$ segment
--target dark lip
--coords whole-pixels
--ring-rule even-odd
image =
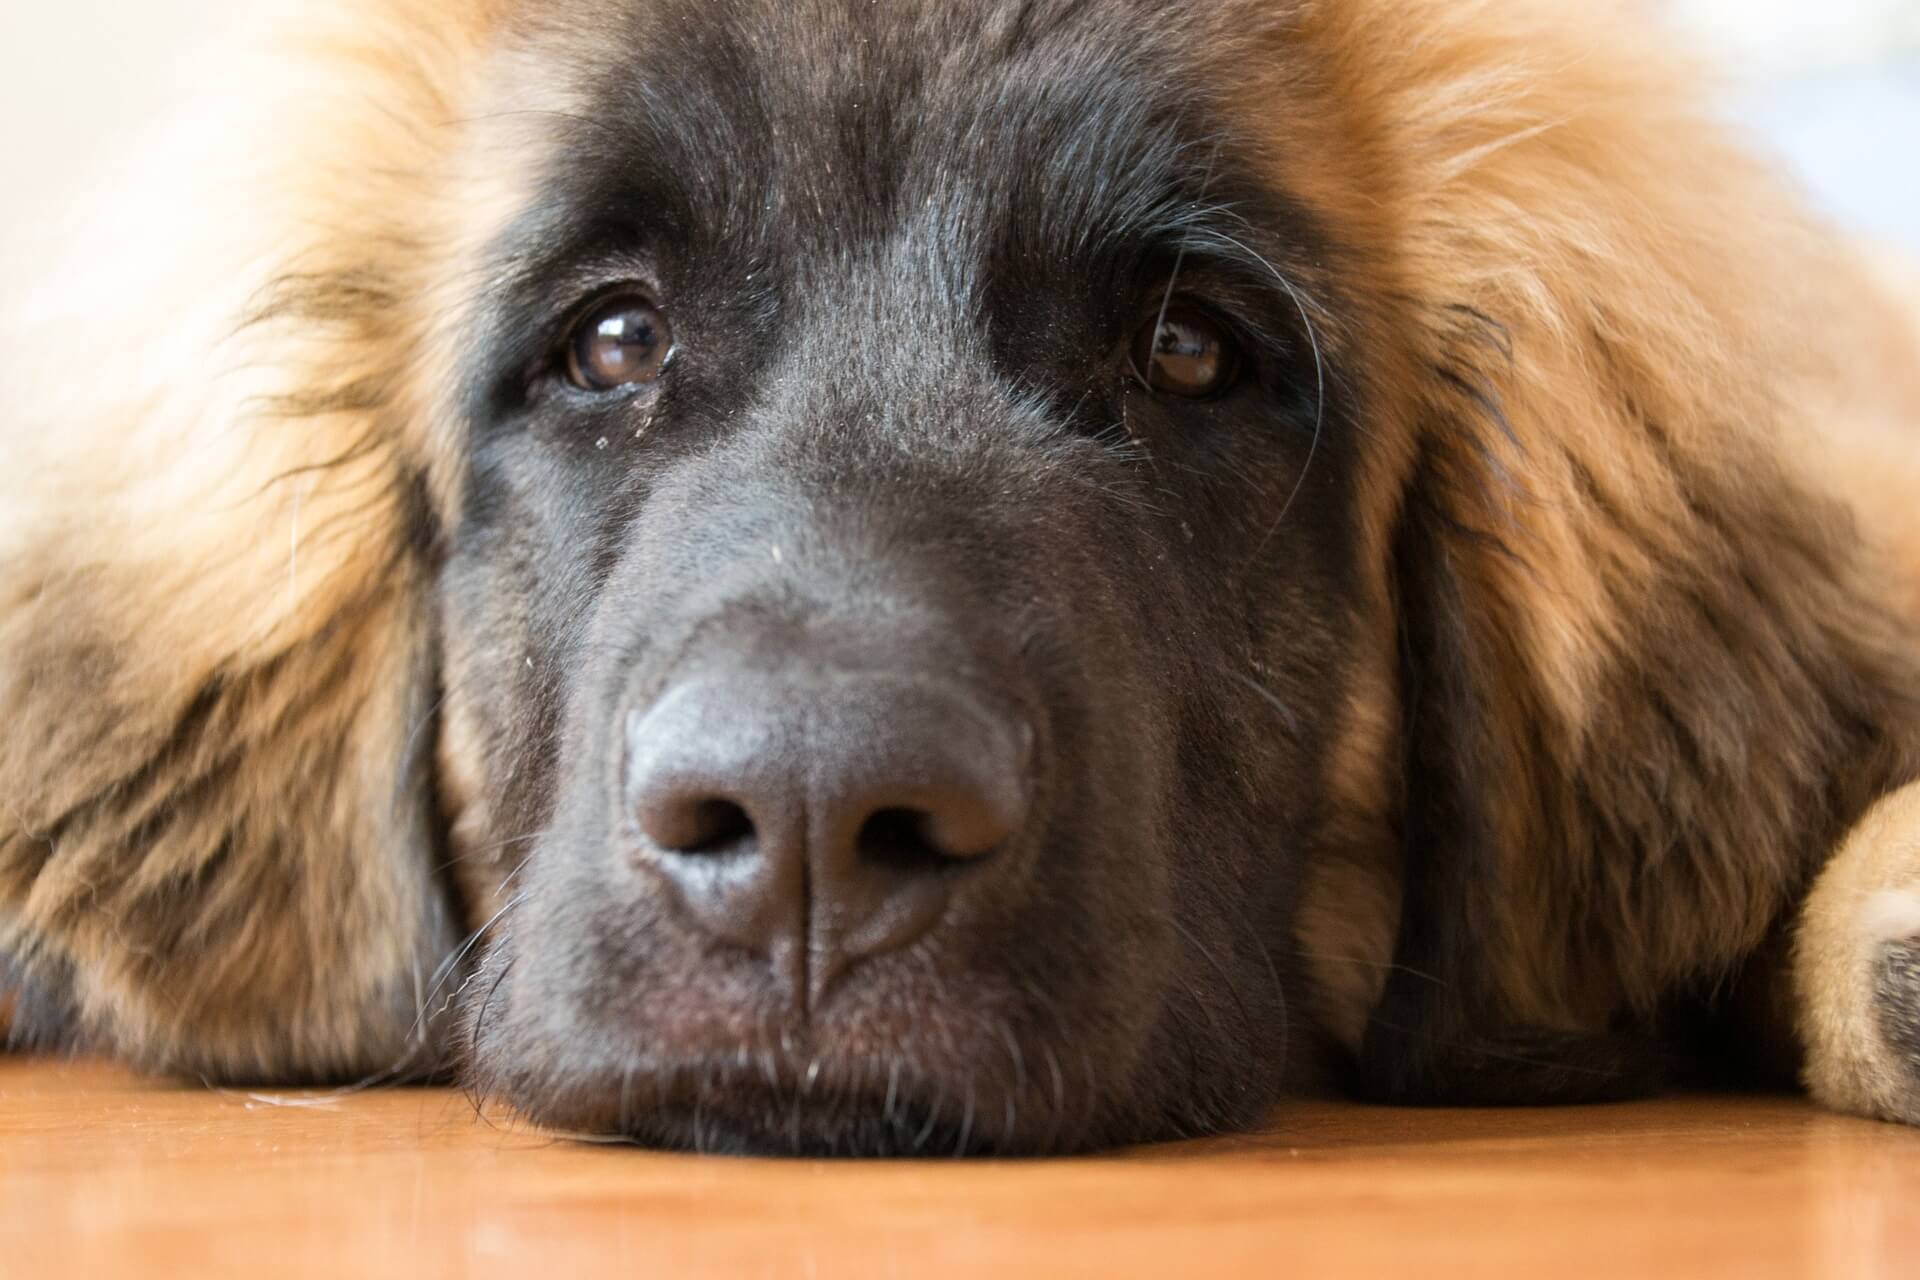
[[[832,1107],[776,1105],[753,1111],[711,1102],[700,1104],[666,1103],[636,1114],[612,1135],[614,1141],[666,1152],[778,1159],[924,1160],[970,1158],[1032,1158],[1070,1153],[1087,1145],[1084,1141],[1063,1141],[1051,1135],[1006,1134],[991,1126],[981,1112],[936,1106],[917,1099],[900,1099],[892,1112],[883,1111],[877,1102],[858,1098],[839,1100]]]
[[[796,1111],[785,1123],[775,1115],[747,1118],[717,1108],[667,1105],[639,1117],[619,1139],[646,1148],[690,1154],[775,1159],[931,1160],[1041,1154],[1040,1150],[1005,1145],[964,1119],[959,1123],[932,1108],[904,1105],[891,1116],[851,1108],[830,1120]]]
[[[691,1153],[763,1157],[911,1159],[1056,1156],[1100,1145],[1093,1090],[1082,1085],[1080,1104],[1064,1091],[1046,1097],[980,1079],[959,1086],[907,1069],[901,1061],[848,1063],[825,1058],[803,1062],[772,1052],[744,1065],[741,1056],[644,1068],[601,1079],[600,1087],[570,1091],[579,1102],[574,1115],[550,1115],[541,1098],[511,1099],[536,1120],[569,1137]]]

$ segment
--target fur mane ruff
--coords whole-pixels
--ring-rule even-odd
[[[13,466],[0,482],[0,705],[14,729],[0,747],[0,945],[33,972],[66,976],[89,1036],[152,1066],[225,1077],[345,1076],[390,1067],[416,1052],[421,999],[455,932],[452,908],[431,872],[436,837],[423,750],[433,695],[425,568],[438,411],[414,398],[423,335],[408,298],[427,259],[437,181],[488,21],[476,5],[465,24],[446,21],[445,5],[284,3],[208,53],[194,106],[141,137],[80,210],[72,253],[4,316],[11,401],[3,429]],[[75,335],[100,335],[110,316],[107,375],[83,380],[69,374]]]
[[[1243,46],[1221,50],[1283,184],[1335,227],[1354,307],[1331,335],[1362,356],[1379,410],[1358,519],[1374,574],[1354,587],[1367,638],[1327,817],[1332,849],[1301,920],[1327,1028],[1357,1050],[1395,948],[1408,960],[1403,916],[1451,904],[1487,946],[1460,1006],[1409,1017],[1587,1028],[1683,984],[1720,985],[1771,936],[1843,824],[1914,764],[1913,745],[1881,727],[1914,709],[1913,647],[1883,604],[1920,593],[1920,527],[1876,475],[1916,452],[1893,424],[1920,421],[1920,384],[1861,270],[1704,117],[1695,75],[1608,11],[1527,0],[1262,0]],[[0,481],[0,859],[0,946],[38,974],[65,976],[90,1033],[146,1065],[216,1075],[359,1075],[417,1057],[460,912],[435,873],[441,826],[428,773],[437,691],[427,587],[437,535],[459,503],[461,438],[449,398],[467,251],[495,230],[520,188],[489,145],[549,104],[495,99],[488,76],[552,37],[492,0],[282,0],[249,56],[218,48],[200,107],[142,145],[93,202],[75,252],[4,316],[7,470]],[[105,377],[70,377],[69,347],[106,315],[118,325]],[[1406,705],[1417,700],[1446,736],[1406,741]]]

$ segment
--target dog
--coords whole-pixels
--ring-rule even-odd
[[[194,1080],[332,1083],[452,1077],[554,1129],[706,1151],[862,1154],[1066,1152],[1242,1129],[1290,1096],[1330,1089],[1402,1104],[1531,1104],[1628,1098],[1687,1083],[1800,1081],[1826,1106],[1920,1122],[1920,325],[1891,269],[1835,236],[1715,122],[1696,71],[1621,7],[1495,0],[305,0],[214,51],[197,96],[72,213],[68,252],[7,301],[0,529],[0,919],[18,1050],[83,1049]]]

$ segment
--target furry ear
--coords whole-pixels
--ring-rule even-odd
[[[1880,389],[1912,385],[1884,338],[1895,328],[1857,272],[1694,100],[1701,77],[1610,8],[1521,4],[1353,6],[1339,44],[1366,50],[1380,171],[1395,175],[1394,267],[1410,318],[1398,328],[1421,375],[1386,415],[1416,440],[1416,461],[1379,501],[1400,624],[1403,902],[1394,957],[1362,1039],[1363,1072],[1376,1094],[1405,1100],[1524,1101],[1603,1096],[1648,1085],[1662,1065],[1643,1045],[1674,1001],[1709,998],[1784,928],[1785,916],[1843,830],[1875,798],[1920,770],[1920,672],[1890,602],[1890,570],[1835,462],[1854,422],[1913,414]]]
[[[434,467],[418,362],[424,323],[408,309],[427,248],[419,234],[453,86],[472,59],[453,26],[403,12],[414,0],[351,0],[276,44],[226,40],[206,68],[203,105],[142,146],[72,221],[73,256],[4,318],[7,471],[0,478],[0,854],[0,948],[36,987],[65,986],[80,1036],[150,1067],[221,1077],[336,1078],[422,1064],[438,971],[456,939],[456,913],[440,880],[429,772],[436,691],[428,585]],[[106,335],[92,374],[73,371],[73,344]]]
[[[1685,1002],[1711,1003],[1785,927],[1794,903],[1847,826],[1877,797],[1920,772],[1920,668],[1903,645],[1871,552],[1840,503],[1789,478],[1769,435],[1783,408],[1764,391],[1710,408],[1665,388],[1619,342],[1591,332],[1573,346],[1519,327],[1475,346],[1480,362],[1437,366],[1435,410],[1402,514],[1393,568],[1402,630],[1404,902],[1394,961],[1362,1046],[1366,1078],[1379,1095],[1402,1100],[1529,1103],[1610,1097],[1652,1089],[1671,1069],[1660,1049],[1662,1014]]]
[[[418,573],[388,560],[366,568],[376,586],[260,656],[154,647],[157,630],[127,632],[127,612],[150,586],[136,568],[48,569],[0,629],[0,706],[12,728],[0,750],[0,790],[8,820],[0,830],[0,901],[8,949],[30,977],[61,974],[77,1024],[67,1034],[150,1067],[220,1078],[335,1079],[422,1064],[431,973],[451,948],[454,915],[433,877],[435,841],[424,758],[432,672],[418,611]]]
[[[1447,487],[1469,479],[1430,453],[1410,491],[1396,543],[1394,573],[1401,638],[1401,905],[1392,958],[1358,1048],[1361,1088],[1381,1101],[1462,1105],[1594,1101],[1654,1092],[1670,1070],[1651,1035],[1617,1031],[1622,996],[1567,949],[1576,942],[1606,940],[1569,927],[1575,902],[1594,894],[1563,861],[1571,833],[1550,829],[1539,811],[1575,784],[1558,762],[1539,758],[1554,729],[1533,719],[1544,709],[1475,582],[1475,559],[1507,554],[1495,535],[1458,522]]]

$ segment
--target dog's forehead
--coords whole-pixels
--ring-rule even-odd
[[[1165,205],[1217,164],[1222,121],[1209,98],[1221,76],[1200,70],[1203,29],[1217,29],[1224,7],[1129,0],[1013,0],[957,5],[921,0],[717,0],[630,0],[545,42],[565,55],[523,62],[569,81],[564,133],[548,196],[582,210],[644,216],[715,236],[777,226],[790,243],[797,236],[838,255],[868,239],[897,237],[906,221],[924,227],[953,252],[1007,234],[1010,216],[1039,249],[1087,248],[1166,215]]]

